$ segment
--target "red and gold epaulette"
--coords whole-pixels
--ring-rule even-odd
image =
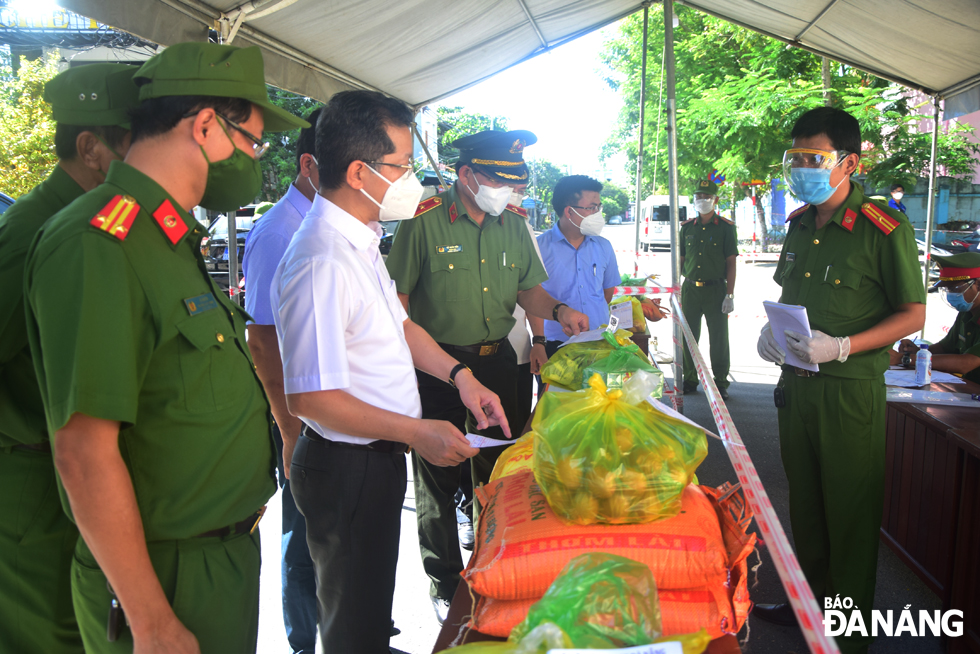
[[[718,215],[718,219],[719,218],[724,222],[730,225],[734,226],[735,222],[726,218],[722,216]]]
[[[693,223],[696,219],[697,218],[691,218],[681,223],[681,226],[684,226]]]
[[[874,225],[887,235],[896,229],[900,224],[898,220],[890,216],[884,211],[872,203],[867,202],[861,205],[861,212],[871,220]]]
[[[515,206],[517,205],[508,204],[506,208],[510,211],[519,215],[526,219],[528,216],[526,210],[521,207]]]
[[[809,209],[810,204],[804,204],[804,205],[795,210],[788,215],[785,222],[788,223],[795,218],[799,217]]]
[[[414,215],[416,217],[425,213],[436,207],[440,206],[442,204],[442,200],[437,197],[431,197],[419,203],[416,211]]]
[[[102,208],[90,222],[92,226],[123,241],[128,235],[132,224],[140,209],[140,205],[129,195],[116,195],[109,203]]]
[[[188,227],[180,217],[177,211],[173,206],[169,199],[165,199],[158,208],[154,211],[153,216],[155,220],[173,246],[187,233]]]

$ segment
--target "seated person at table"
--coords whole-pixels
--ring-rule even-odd
[[[602,183],[583,175],[571,175],[558,180],[553,193],[552,204],[559,219],[552,228],[537,237],[541,257],[550,279],[541,284],[554,298],[588,315],[590,325],[596,328],[609,322],[609,302],[620,279],[615,253],[610,242],[599,235],[605,224],[600,195]],[[545,320],[528,314],[528,318],[532,329],[531,372],[538,375],[541,367],[569,337],[558,322]]]
[[[933,288],[939,291],[947,303],[959,312],[954,323],[945,337],[939,342],[928,347],[932,355],[932,368],[937,371],[957,374],[970,381],[980,383],[980,325],[977,320],[980,315],[980,283],[980,252],[964,252],[956,255],[932,257],[940,267],[940,280]],[[918,345],[905,338],[900,344],[898,351],[890,351],[891,365],[903,365],[908,368],[914,368]]]

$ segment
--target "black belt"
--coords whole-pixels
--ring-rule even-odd
[[[263,506],[259,511],[245,519],[230,526],[212,530],[198,534],[196,538],[223,537],[233,535],[240,535],[253,532],[258,525],[267,507]]]
[[[19,444],[12,447],[13,450],[28,451],[34,451],[50,453],[52,450],[51,445],[49,441],[44,441],[44,442],[33,444]]]
[[[481,356],[492,356],[497,354],[500,350],[503,343],[506,338],[495,341],[479,343],[465,346],[438,343],[445,351],[460,351]]]
[[[815,377],[820,376],[820,372],[813,371],[784,364],[781,366],[783,370],[789,372],[793,372],[796,376],[803,377]]]
[[[355,449],[372,451],[382,453],[404,453],[408,451],[408,445],[401,442],[386,440],[376,440],[366,444],[359,444],[342,441],[335,441],[324,438],[314,431],[308,425],[304,425],[302,434],[310,440],[319,444],[323,444],[332,447],[341,447]]]
[[[718,279],[703,281],[699,281],[687,279],[697,287],[701,287],[712,286],[718,284],[724,283],[728,280],[724,279]]]

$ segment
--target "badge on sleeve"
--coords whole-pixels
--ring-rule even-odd
[[[127,237],[131,226],[140,209],[134,198],[127,195],[116,195],[109,203],[102,208],[89,223],[95,227],[117,238],[121,241]]]
[[[183,300],[189,314],[192,316],[217,308],[217,302],[212,293],[209,292],[198,296],[187,298]]]

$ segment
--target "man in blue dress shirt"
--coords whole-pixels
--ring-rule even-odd
[[[537,237],[542,260],[550,278],[541,285],[552,297],[589,316],[589,325],[595,328],[609,321],[609,302],[621,279],[613,247],[609,241],[599,235],[605,224],[600,197],[603,184],[585,175],[564,176],[556,185],[551,200],[558,220],[553,227]],[[528,315],[532,330],[531,372],[538,375],[541,367],[569,337],[564,332],[560,324]]]
[[[317,108],[307,119],[311,127],[301,130],[297,145],[297,175],[284,196],[258,220],[247,236],[242,264],[246,286],[245,308],[254,321],[247,325],[249,349],[271,405],[275,420],[274,435],[279,456],[279,482],[282,489],[282,558],[281,566],[283,615],[289,644],[293,654],[314,654],[317,636],[316,579],[307,543],[305,518],[296,508],[287,477],[293,450],[303,424],[301,420],[291,415],[285,404],[283,371],[270,297],[270,288],[276,269],[291,240],[311,206],[320,183],[315,156],[315,126],[321,109]]]

